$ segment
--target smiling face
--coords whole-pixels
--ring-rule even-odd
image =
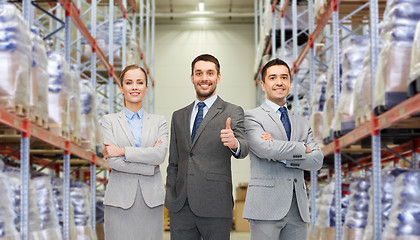
[[[286,66],[282,65],[274,65],[269,67],[266,72],[264,81],[261,81],[262,89],[267,93],[267,99],[279,105],[279,106],[283,106],[286,102],[286,98],[289,93],[290,87],[290,78],[289,71]]]
[[[126,107],[134,112],[136,112],[142,107],[142,100],[145,95],[148,88],[146,85],[146,76],[142,70],[138,68],[132,69],[127,71],[124,75],[124,79],[122,81],[122,86],[120,89],[125,99]],[[133,110],[138,110],[134,111]]]
[[[221,76],[217,71],[215,63],[208,61],[204,61],[200,60],[195,63],[192,75],[191,76],[191,80],[193,84],[196,91],[197,98],[199,101],[203,101],[216,94],[216,85],[220,82]]]

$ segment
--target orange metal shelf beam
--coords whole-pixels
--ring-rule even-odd
[[[105,160],[99,158],[92,152],[84,149],[79,146],[72,144],[69,140],[57,135],[53,134],[47,130],[41,127],[31,123],[28,119],[21,118],[13,113],[8,112],[5,108],[0,108],[0,124],[2,124],[19,131],[24,135],[25,134],[31,136],[40,140],[52,146],[68,151],[72,154],[88,161],[96,164],[106,168],[109,168]]]
[[[73,22],[87,41],[92,48],[92,52],[96,52],[99,59],[104,65],[105,67],[113,78],[115,83],[116,83],[119,87],[120,83],[119,77],[115,74],[113,66],[111,65],[110,64],[100,48],[97,46],[96,39],[94,39],[87,29],[83,22],[80,18],[79,15],[80,13],[76,6],[75,6],[73,2],[69,2],[68,0],[58,0],[61,5],[65,10],[66,12],[66,16],[70,16]]]
[[[420,104],[418,104],[420,101],[420,92],[414,96],[406,100],[384,113],[373,119],[377,122],[377,126],[373,130],[377,131],[388,128],[388,127],[417,113],[420,112]],[[370,135],[372,131],[372,122],[368,121],[345,135],[338,139],[338,147],[343,148],[348,146]],[[328,155],[334,153],[334,146],[332,142],[322,148],[324,155]]]

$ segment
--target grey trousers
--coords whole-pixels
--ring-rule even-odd
[[[128,209],[124,209],[111,206],[105,206],[104,218],[105,238],[107,240],[163,240],[163,205],[153,208],[148,207],[144,201],[139,184],[133,206]]]
[[[307,240],[308,223],[304,222],[301,217],[299,211],[295,194],[294,192],[290,210],[283,219],[279,220],[249,220],[250,224],[251,240]]]
[[[230,229],[232,225],[232,218],[220,218],[200,217],[194,214],[190,208],[187,201],[181,210],[175,213],[169,211],[170,221],[170,230],[171,240],[198,240],[202,239],[207,240],[230,240]]]

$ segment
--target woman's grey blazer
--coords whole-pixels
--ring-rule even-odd
[[[125,147],[125,157],[113,157],[107,158],[107,162],[112,170],[110,174],[105,196],[104,203],[106,205],[128,209],[133,205],[136,195],[138,183],[140,184],[142,195],[146,204],[150,207],[154,207],[164,204],[165,191],[159,166],[164,161],[168,148],[168,128],[167,123],[163,116],[145,113],[144,111],[141,143],[141,147],[136,147],[124,111],[103,116],[101,123],[103,142],[110,143],[120,147]],[[153,147],[157,140],[163,141],[159,146]]]

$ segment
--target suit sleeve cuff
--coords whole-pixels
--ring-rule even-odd
[[[235,158],[236,157],[239,157],[240,153],[240,144],[238,140],[236,140],[238,145],[238,147],[235,153],[235,151],[234,151],[230,148],[229,148],[233,154]]]

